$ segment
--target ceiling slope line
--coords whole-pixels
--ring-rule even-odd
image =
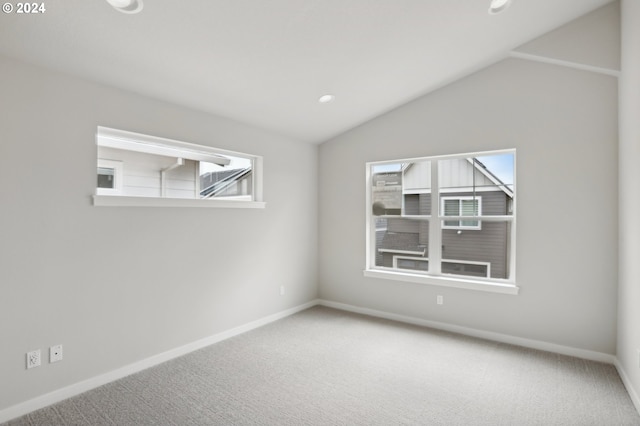
[[[507,57],[526,60],[549,64],[586,71],[602,74],[618,78],[620,77],[620,71],[608,68],[599,67],[585,64],[542,56],[536,55],[515,51],[510,51]]]

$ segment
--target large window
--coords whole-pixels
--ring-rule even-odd
[[[367,256],[366,275],[408,281],[510,293],[517,293],[515,282],[515,150],[501,151],[367,163]]]
[[[260,157],[183,142],[107,128],[99,127],[97,134],[97,180],[95,204],[102,205],[164,205],[256,207],[261,200],[260,182],[261,162]],[[204,201],[204,203],[184,202],[185,200]],[[165,200],[183,200],[178,202]]]

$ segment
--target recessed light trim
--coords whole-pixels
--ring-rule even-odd
[[[318,99],[319,104],[320,103],[324,103],[323,104],[329,103],[335,100],[335,96],[331,94],[326,94],[322,96]]]
[[[488,9],[489,14],[497,14],[503,11],[508,8],[511,4],[511,0],[491,0],[489,10]]]
[[[142,10],[143,6],[143,0],[106,0],[113,8],[123,13],[132,14],[138,13]]]

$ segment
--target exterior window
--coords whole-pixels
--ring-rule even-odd
[[[482,216],[481,207],[481,196],[471,197],[442,197],[441,202],[442,216]],[[481,229],[480,221],[474,220],[445,220],[443,227],[445,229]]]
[[[97,178],[96,195],[117,195],[123,197],[195,200],[221,200],[238,202],[243,201],[261,201],[261,157],[223,150],[205,146],[101,127],[97,131]]]
[[[508,293],[515,287],[515,150],[501,151],[368,163],[367,256],[366,275],[401,280],[446,285],[452,283],[452,279],[504,287]]]
[[[462,275],[474,277],[490,277],[490,262],[475,262],[451,260],[443,259],[442,264],[442,274]]]
[[[102,159],[98,158],[97,177],[97,186],[96,193],[102,195],[120,195],[122,192],[122,179],[123,167],[122,162]]]
[[[402,269],[417,270],[428,271],[428,259],[424,258],[409,257],[403,256],[394,256],[394,267]]]

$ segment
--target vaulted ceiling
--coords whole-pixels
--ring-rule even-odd
[[[611,0],[512,0],[511,7],[499,14],[488,14],[489,0],[148,0],[139,14],[126,14],[115,10],[104,0],[44,0],[46,12],[38,14],[3,13],[0,17],[0,54],[101,83],[226,117],[274,131],[303,142],[319,143],[381,114],[505,57],[510,50],[605,4]],[[317,99],[324,94],[335,94],[334,101],[322,105]]]

